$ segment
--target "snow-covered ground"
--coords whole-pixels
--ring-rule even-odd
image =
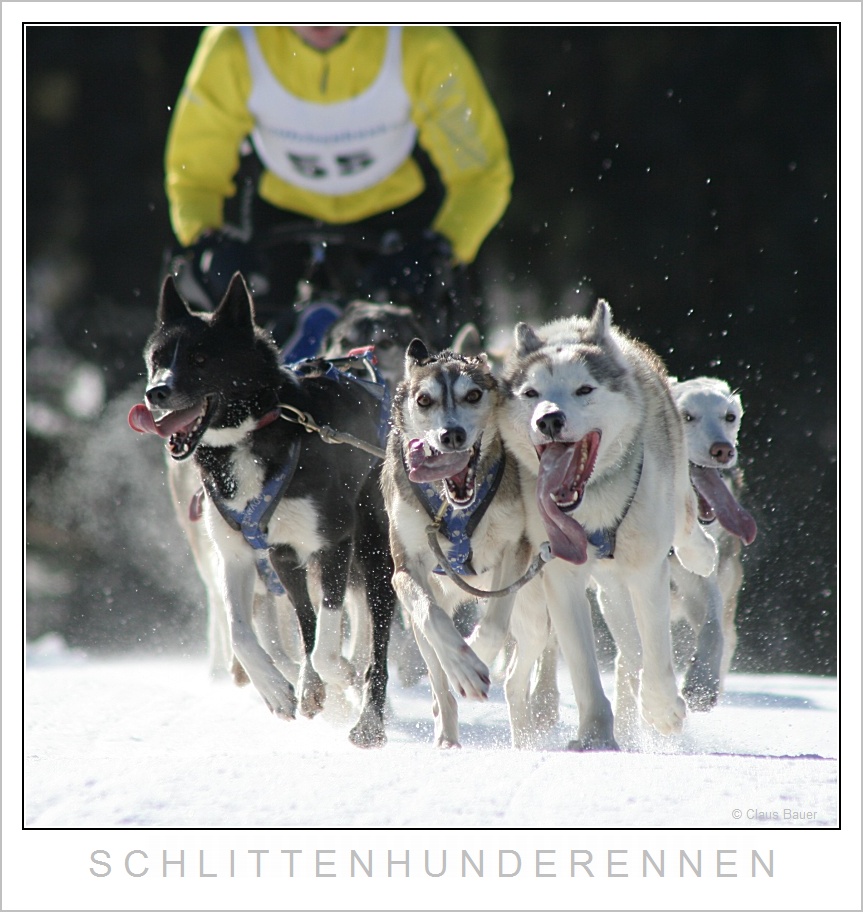
[[[499,681],[485,705],[461,701],[462,750],[434,750],[429,688],[425,680],[407,689],[391,674],[389,742],[382,750],[360,751],[346,739],[354,711],[335,706],[314,720],[281,721],[270,715],[253,690],[210,680],[204,657],[130,655],[108,659],[78,654],[50,636],[30,646],[24,680],[23,845],[6,841],[4,870],[25,881],[15,908],[208,908],[681,908],[815,908],[818,851],[848,874],[860,868],[835,849],[839,829],[838,697],[836,679],[783,675],[732,675],[720,704],[712,713],[689,716],[683,736],[670,739],[646,736],[639,752],[575,754],[562,750],[578,719],[565,667],[560,670],[562,721],[541,750],[518,752],[509,749],[506,709]],[[23,849],[41,837],[58,877],[39,877],[41,854]],[[855,900],[838,898],[831,908],[859,908]]]
[[[444,753],[432,747],[431,699],[427,679],[407,690],[391,674],[389,742],[383,750],[359,751],[346,736],[356,716],[348,705],[312,720],[283,721],[271,716],[254,690],[209,680],[204,659],[128,657],[97,661],[63,650],[52,637],[32,650],[26,678],[26,763],[25,824],[29,827],[680,827],[837,826],[837,680],[779,675],[733,675],[719,707],[713,713],[692,715],[681,738],[646,737],[643,752],[574,755],[564,750],[578,719],[565,669],[559,670],[564,718],[542,751],[511,751],[503,688],[495,685],[488,703],[459,701],[463,749]],[[285,788],[268,788],[280,776],[285,776]]]

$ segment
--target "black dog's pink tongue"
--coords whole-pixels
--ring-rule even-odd
[[[168,438],[177,431],[187,426],[201,415],[201,406],[195,406],[187,409],[170,412],[157,422],[146,405],[139,403],[132,407],[128,415],[128,422],[131,428],[140,433],[155,433],[164,438]]]
[[[722,526],[727,530],[742,539],[745,544],[751,544],[757,533],[757,527],[754,519],[738,502],[722,479],[719,470],[690,464],[690,478],[700,496],[709,503]]]
[[[128,415],[128,423],[132,429],[140,433],[158,433],[158,429],[151,412],[144,404],[138,403],[132,407]]]
[[[419,483],[430,482],[450,478],[465,470],[470,460],[470,451],[463,451],[452,453],[437,453],[421,439],[414,439],[408,443],[408,473],[411,481]]]
[[[549,539],[552,552],[555,556],[575,564],[583,564],[587,559],[587,538],[583,527],[560,509],[551,496],[563,486],[575,453],[576,447],[560,444],[551,444],[545,448],[541,457],[537,485],[537,502]]]

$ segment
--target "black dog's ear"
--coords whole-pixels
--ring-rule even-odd
[[[413,363],[417,365],[422,365],[427,363],[430,359],[430,354],[424,342],[418,338],[414,338],[409,344],[406,353],[406,363]]]
[[[181,297],[178,292],[172,275],[168,275],[163,282],[157,313],[157,325],[163,325],[185,319],[192,315],[186,303]]]
[[[251,295],[240,272],[235,272],[225,295],[213,314],[212,325],[230,325],[241,331],[254,332],[254,309]]]

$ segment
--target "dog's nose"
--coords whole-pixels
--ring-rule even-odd
[[[552,439],[561,432],[565,426],[566,420],[564,413],[560,411],[551,411],[539,417],[536,421],[536,427],[542,434]]]
[[[444,430],[440,438],[442,445],[452,450],[459,450],[464,447],[467,437],[466,431],[461,426],[455,426]]]
[[[726,464],[733,460],[735,453],[734,447],[731,444],[724,442],[715,442],[710,449],[710,454],[713,459],[722,464]]]
[[[152,386],[147,389],[145,394],[148,402],[152,405],[158,407],[162,407],[167,401],[172,391],[170,386],[164,383],[160,383]]]

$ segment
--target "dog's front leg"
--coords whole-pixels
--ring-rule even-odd
[[[438,605],[429,591],[417,582],[413,575],[403,568],[396,571],[393,577],[393,587],[402,603],[409,606],[414,627],[432,646],[451,685],[461,696],[480,700],[487,699],[490,685],[490,676],[488,668],[465,641],[455,627],[451,617]],[[418,645],[422,648],[422,643],[418,638]]]
[[[597,750],[618,749],[613,733],[613,716],[610,702],[603,691],[599,670],[589,603],[586,593],[587,576],[584,570],[557,559],[546,566],[542,574],[549,616],[561,650],[570,670],[574,693],[579,711],[579,727],[577,739],[570,744],[570,750]]]
[[[641,712],[644,719],[660,733],[666,735],[678,733],[682,730],[687,708],[678,691],[672,661],[670,618],[670,583],[668,563],[665,559],[656,562],[656,566],[629,570],[629,590],[642,645],[643,663],[640,691]]]
[[[640,729],[640,714],[638,700],[640,676],[643,662],[641,641],[628,589],[610,562],[600,562],[594,572],[597,600],[605,622],[617,649],[615,664],[614,729],[618,742],[628,748],[637,745]]]
[[[204,522],[192,518],[191,507],[193,499],[202,488],[199,472],[192,461],[179,462],[166,455],[168,481],[176,516],[189,544],[195,564],[206,590],[210,674],[214,677],[225,677],[232,667],[232,655],[227,624],[227,613],[219,583],[219,556],[208,533]],[[238,674],[235,668],[234,675],[236,680]]]
[[[253,622],[253,606],[257,573],[252,550],[241,539],[235,548],[227,547],[221,548],[224,593],[228,616],[232,647],[236,656],[267,705],[274,714],[282,718],[291,719],[295,717],[297,702],[293,686],[279,671],[270,655],[261,645],[255,632]]]
[[[504,597],[488,599],[485,612],[467,642],[479,658],[487,665],[491,664],[504,646],[509,629],[516,593]]]
[[[450,690],[448,677],[442,667],[435,650],[422,633],[415,631],[417,645],[426,663],[433,697],[433,709],[435,746],[442,749],[459,748],[458,706]]]
[[[692,588],[697,594],[698,606],[704,614],[699,624],[691,624],[697,635],[696,649],[688,667],[682,691],[688,707],[695,711],[709,711],[716,704],[719,694],[724,641],[722,626],[722,618],[724,606],[721,592],[715,575],[710,577],[693,576]]]
[[[303,658],[299,625],[296,611],[288,596],[277,596],[267,591],[259,580],[256,584],[256,591],[254,607],[254,626],[260,643],[272,658],[281,674],[296,687],[300,671],[300,664]]]
[[[504,647],[509,632],[513,609],[518,591],[517,589],[506,596],[487,599],[485,612],[468,641],[475,653],[489,666]],[[500,590],[514,583],[527,569],[530,559],[530,546],[525,538],[516,546],[507,547],[500,556],[492,574],[491,591]]]
[[[537,578],[517,593],[517,606],[513,614],[511,629],[514,647],[506,672],[504,687],[510,723],[512,746],[517,749],[537,748],[540,731],[531,703],[531,678],[534,667],[549,639],[549,626],[542,581]]]
[[[356,670],[342,654],[343,614],[352,549],[349,541],[312,557],[308,565],[308,583],[310,596],[317,609],[317,622],[314,647],[311,656],[312,665],[324,682],[343,691],[360,684],[361,680]]]

